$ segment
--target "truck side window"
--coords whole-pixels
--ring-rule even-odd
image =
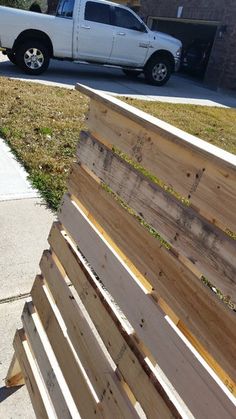
[[[58,5],[56,16],[61,17],[68,18],[72,18],[73,15],[74,5],[75,0],[61,0]]]
[[[101,23],[106,24],[111,24],[110,13],[110,5],[105,5],[105,4],[89,1],[86,3],[85,12],[85,20]]]
[[[146,32],[146,28],[145,27],[132,13],[125,9],[117,7],[115,7],[114,10],[114,26],[116,26],[128,29],[142,32]]]

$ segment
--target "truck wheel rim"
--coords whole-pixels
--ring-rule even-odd
[[[155,65],[152,70],[152,76],[155,81],[163,81],[166,77],[168,72],[167,69],[166,65],[163,63],[159,63]]]
[[[31,48],[27,50],[24,55],[24,61],[26,66],[31,69],[35,70],[41,68],[44,62],[44,58],[43,54],[39,49],[35,48]]]

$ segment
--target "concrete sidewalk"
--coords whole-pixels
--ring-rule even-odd
[[[18,164],[4,141],[0,138],[0,225],[1,229],[0,252],[0,266],[1,270],[0,289],[0,418],[8,419],[19,418],[30,419],[35,417],[26,387],[11,389],[5,389],[4,381],[13,353],[12,342],[16,328],[21,326],[21,315],[24,304],[31,289],[35,276],[39,271],[39,262],[43,250],[48,247],[47,238],[54,216],[46,207],[36,191],[32,188],[27,180],[27,175],[23,168]]]

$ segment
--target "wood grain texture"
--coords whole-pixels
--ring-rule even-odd
[[[235,409],[233,405],[187,348],[181,339],[166,321],[163,313],[151,296],[146,293],[142,285],[136,278],[127,264],[115,251],[107,240],[105,235],[96,228],[76,202],[65,196],[61,211],[59,211],[59,220],[87,258],[107,289],[111,294],[134,328],[138,336],[147,346],[170,381],[189,408],[193,415],[200,418],[205,416],[218,418],[234,416]],[[202,403],[199,405],[199,398]]]
[[[69,181],[69,190],[76,199],[76,196],[87,210],[87,214],[93,223],[97,222],[111,241],[116,243],[122,258],[128,262],[131,269],[135,268],[151,285],[154,293],[165,301],[179,319],[186,325],[189,330],[215,360],[211,366],[219,372],[215,364],[219,364],[224,371],[220,376],[224,383],[231,382],[230,386],[236,391],[236,361],[235,357],[236,345],[236,314],[230,310],[190,271],[170,252],[162,246],[162,244],[140,225],[140,223],[115,201],[111,195],[105,191],[99,181],[79,165],[74,165]]]
[[[104,100],[97,95],[91,100],[87,123],[90,131],[103,142],[115,146],[128,155],[150,172],[181,195],[190,200],[192,206],[196,208],[204,217],[224,230],[229,229],[234,232],[236,231],[236,216],[235,212],[236,202],[236,157],[224,151],[142,112],[119,101],[113,102],[114,98]]]
[[[176,252],[185,257],[193,270],[197,270],[202,274],[225,295],[230,296],[232,301],[236,303],[236,242],[202,217],[196,211],[186,206],[159,186],[143,175],[136,169],[94,138],[86,133],[82,133],[78,147],[78,160],[91,170],[145,220],[149,224],[160,233],[163,238],[172,245]]]
[[[40,318],[61,369],[76,405],[82,418],[100,418],[104,417],[103,413],[93,397],[83,374],[71,348],[68,338],[63,331],[61,325],[61,321],[49,298],[48,291],[42,277],[38,276],[35,280],[31,293],[33,301],[37,309]]]
[[[25,331],[22,329],[16,331],[13,344],[16,354],[16,355],[19,360],[20,365],[25,381],[35,414],[38,419],[56,419],[57,417],[50,400],[43,381],[40,374],[34,357],[25,336]]]
[[[58,366],[51,348],[38,317],[37,313],[34,311],[34,307],[32,303],[26,303],[23,310],[22,319],[23,326],[37,361],[41,373],[54,407],[58,418],[70,418],[75,417],[79,418],[79,414],[72,416],[69,406],[72,400],[68,400],[66,392],[66,384],[62,376],[59,372]]]
[[[24,384],[25,384],[23,376],[19,363],[18,359],[16,358],[16,354],[14,353],[8,372],[6,377],[5,382],[6,387],[9,387],[20,386]]]
[[[165,134],[171,138],[171,135],[174,136],[180,137],[183,143],[189,146],[189,148],[201,150],[202,154],[212,156],[212,158],[216,160],[218,159],[223,160],[226,164],[234,166],[236,165],[236,156],[224,150],[188,133],[145,112],[103,92],[97,91],[81,84],[77,84],[75,88],[91,98],[91,102],[96,101],[118,112],[123,116],[128,117],[130,120],[138,123],[145,128],[156,128],[156,131]]]
[[[40,265],[43,275],[62,316],[67,329],[67,333],[76,352],[79,356],[81,362],[96,393],[101,403],[106,417],[127,418],[137,418],[138,416],[122,387],[122,385],[110,363],[110,362],[100,345],[86,319],[64,279],[66,275],[62,267],[57,265],[56,259],[47,251],[45,251],[41,260]]]
[[[98,282],[90,273],[87,266],[78,251],[75,245],[69,237],[61,228],[59,224],[55,223],[52,228],[49,237],[49,243],[52,249],[55,253],[75,288],[80,298],[88,312],[106,347],[112,358],[134,395],[141,405],[148,418],[162,417],[161,418],[179,417],[178,413],[173,405],[144,360],[144,356],[140,351],[137,346],[134,339],[125,331],[105,295],[98,286]]]

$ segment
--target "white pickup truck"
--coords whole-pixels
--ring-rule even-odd
[[[5,7],[0,7],[0,47],[13,63],[29,74],[36,75],[43,73],[48,67],[50,58],[68,60],[73,60],[121,67],[126,75],[134,77],[143,72],[147,81],[152,84],[160,86],[167,82],[172,72],[178,69],[182,46],[180,41],[166,34],[151,31],[133,11],[122,5],[103,0],[59,0],[56,15],[49,15]]]

